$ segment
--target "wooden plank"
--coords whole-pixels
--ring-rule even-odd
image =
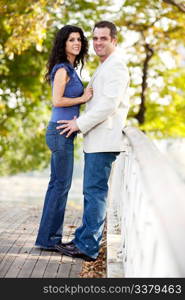
[[[61,256],[58,252],[52,252],[50,259],[47,266],[46,267],[43,278],[56,278],[57,276],[60,265],[62,263]]]
[[[13,234],[8,235],[6,240],[4,239],[1,243],[1,250],[0,248],[1,254],[0,272],[0,277],[2,277],[4,273],[3,268],[4,270],[5,265],[8,265],[4,262],[10,261],[9,262],[8,264],[12,262],[15,257],[15,256],[18,251],[18,247],[15,247],[16,243],[17,240],[18,242],[21,237],[21,233],[19,231],[17,234],[16,230]],[[21,224],[23,221],[22,219]],[[12,255],[9,254],[11,253]],[[11,259],[10,257],[11,255]]]
[[[72,264],[70,274],[70,278],[78,278],[80,277],[80,273],[82,269],[83,260],[81,259],[76,259],[74,264]]]
[[[44,275],[44,273],[50,259],[51,253],[51,251],[47,251],[43,250],[42,251],[35,264],[31,274],[30,275],[31,278],[42,278]]]
[[[18,212],[13,210],[7,209],[5,210],[0,212],[0,228],[2,224],[3,224],[13,216],[15,216],[17,213]]]
[[[33,247],[30,252],[25,261],[25,262],[22,267],[17,276],[17,278],[30,278],[32,272],[37,261],[39,256],[40,256],[41,252],[42,251],[38,248]]]
[[[59,268],[57,276],[57,278],[69,278],[70,276],[71,269],[72,267],[72,263],[62,263]]]
[[[18,203],[13,203],[6,208],[6,212],[2,207],[3,203],[0,203],[0,216],[2,226],[1,229],[2,233],[0,237],[0,255],[1,259],[0,266],[0,277],[11,278],[69,278],[72,269],[73,276],[78,276],[78,271],[76,270],[81,268],[76,266],[78,263],[70,257],[64,256],[57,252],[47,251],[34,247],[35,240],[39,224],[39,220],[41,213],[42,206],[33,207],[29,205]],[[66,211],[65,226],[64,224],[65,239],[72,239],[75,228],[76,230],[76,225],[79,221],[79,210],[75,210],[70,208]],[[2,220],[1,216],[4,216]]]
[[[5,231],[1,236],[0,250],[1,256],[1,263],[3,259],[3,258],[8,251],[13,245],[20,235],[25,232],[26,224],[27,219],[29,218],[27,214],[25,216],[21,215],[21,218],[18,216],[13,228],[12,227],[9,223],[10,231]]]
[[[14,241],[12,245],[8,250],[5,255],[3,260],[2,261],[0,271],[0,277],[14,277],[16,270],[14,271],[13,267],[11,268],[12,265],[14,261],[20,253],[22,248],[26,242],[26,241],[30,239],[30,238],[29,234],[25,233],[25,231],[23,231],[22,235],[21,232],[16,240],[15,241],[15,237],[13,237],[13,241]],[[12,271],[12,275],[11,273]]]
[[[28,246],[28,241],[26,246],[25,242],[30,240],[30,233],[34,231],[34,226],[30,225],[34,221],[34,217],[35,211],[30,210],[30,207],[27,207],[18,205],[19,214],[16,215],[16,219],[9,221],[9,225],[7,221],[7,226],[9,226],[10,230],[4,232],[1,236],[1,245],[0,250],[1,254],[0,277],[16,277],[22,260],[21,257],[19,260],[18,256],[25,252],[25,254],[28,252]],[[25,257],[26,255],[24,255],[24,259]],[[30,245],[29,248],[30,250]]]
[[[1,226],[0,233],[2,236],[2,232],[3,233],[7,231],[11,231],[10,230],[12,231],[15,227],[16,229],[17,220],[18,222],[19,223],[25,215],[25,213],[21,213],[23,214],[21,216],[20,213],[19,213],[15,212],[17,213],[7,215],[7,218],[1,223],[0,228]]]
[[[13,278],[17,277],[18,274],[24,264],[26,259],[33,244],[34,240],[34,236],[32,236],[33,228],[31,227],[26,233],[21,235],[20,237],[22,244],[17,240],[16,245],[20,247],[20,250],[11,265],[8,271],[5,276],[7,278]],[[23,241],[25,242],[22,242]]]

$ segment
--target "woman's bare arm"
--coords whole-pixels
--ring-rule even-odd
[[[81,97],[71,98],[67,97],[63,97],[64,91],[67,83],[69,79],[67,72],[64,68],[59,68],[56,73],[53,84],[53,91],[52,100],[53,106],[58,107],[67,107],[72,106],[77,104],[81,104],[87,102],[92,96],[92,92],[90,88],[86,89],[84,93]]]

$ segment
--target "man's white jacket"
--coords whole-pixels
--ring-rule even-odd
[[[93,96],[91,100],[87,102],[85,111],[77,120],[77,124],[84,137],[84,152],[88,153],[99,152],[115,152],[124,151],[125,147],[125,139],[122,131],[125,124],[129,108],[129,98],[128,94],[129,82],[129,75],[128,70],[123,60],[115,50],[97,69],[88,85],[93,87]]]

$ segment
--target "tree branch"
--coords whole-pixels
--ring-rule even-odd
[[[181,12],[185,13],[185,1],[181,1],[180,3],[180,1],[170,0],[164,0],[162,1],[168,4],[170,4],[178,8]]]

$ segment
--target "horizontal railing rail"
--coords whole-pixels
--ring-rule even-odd
[[[133,127],[126,127],[124,130],[125,138],[127,142],[126,151],[121,153],[114,164],[109,184],[110,184],[109,201],[107,223],[108,228],[107,241],[107,263],[108,277],[185,277],[185,240],[184,236],[185,228],[185,185],[181,179],[176,173],[165,157],[145,134],[138,129]]]

